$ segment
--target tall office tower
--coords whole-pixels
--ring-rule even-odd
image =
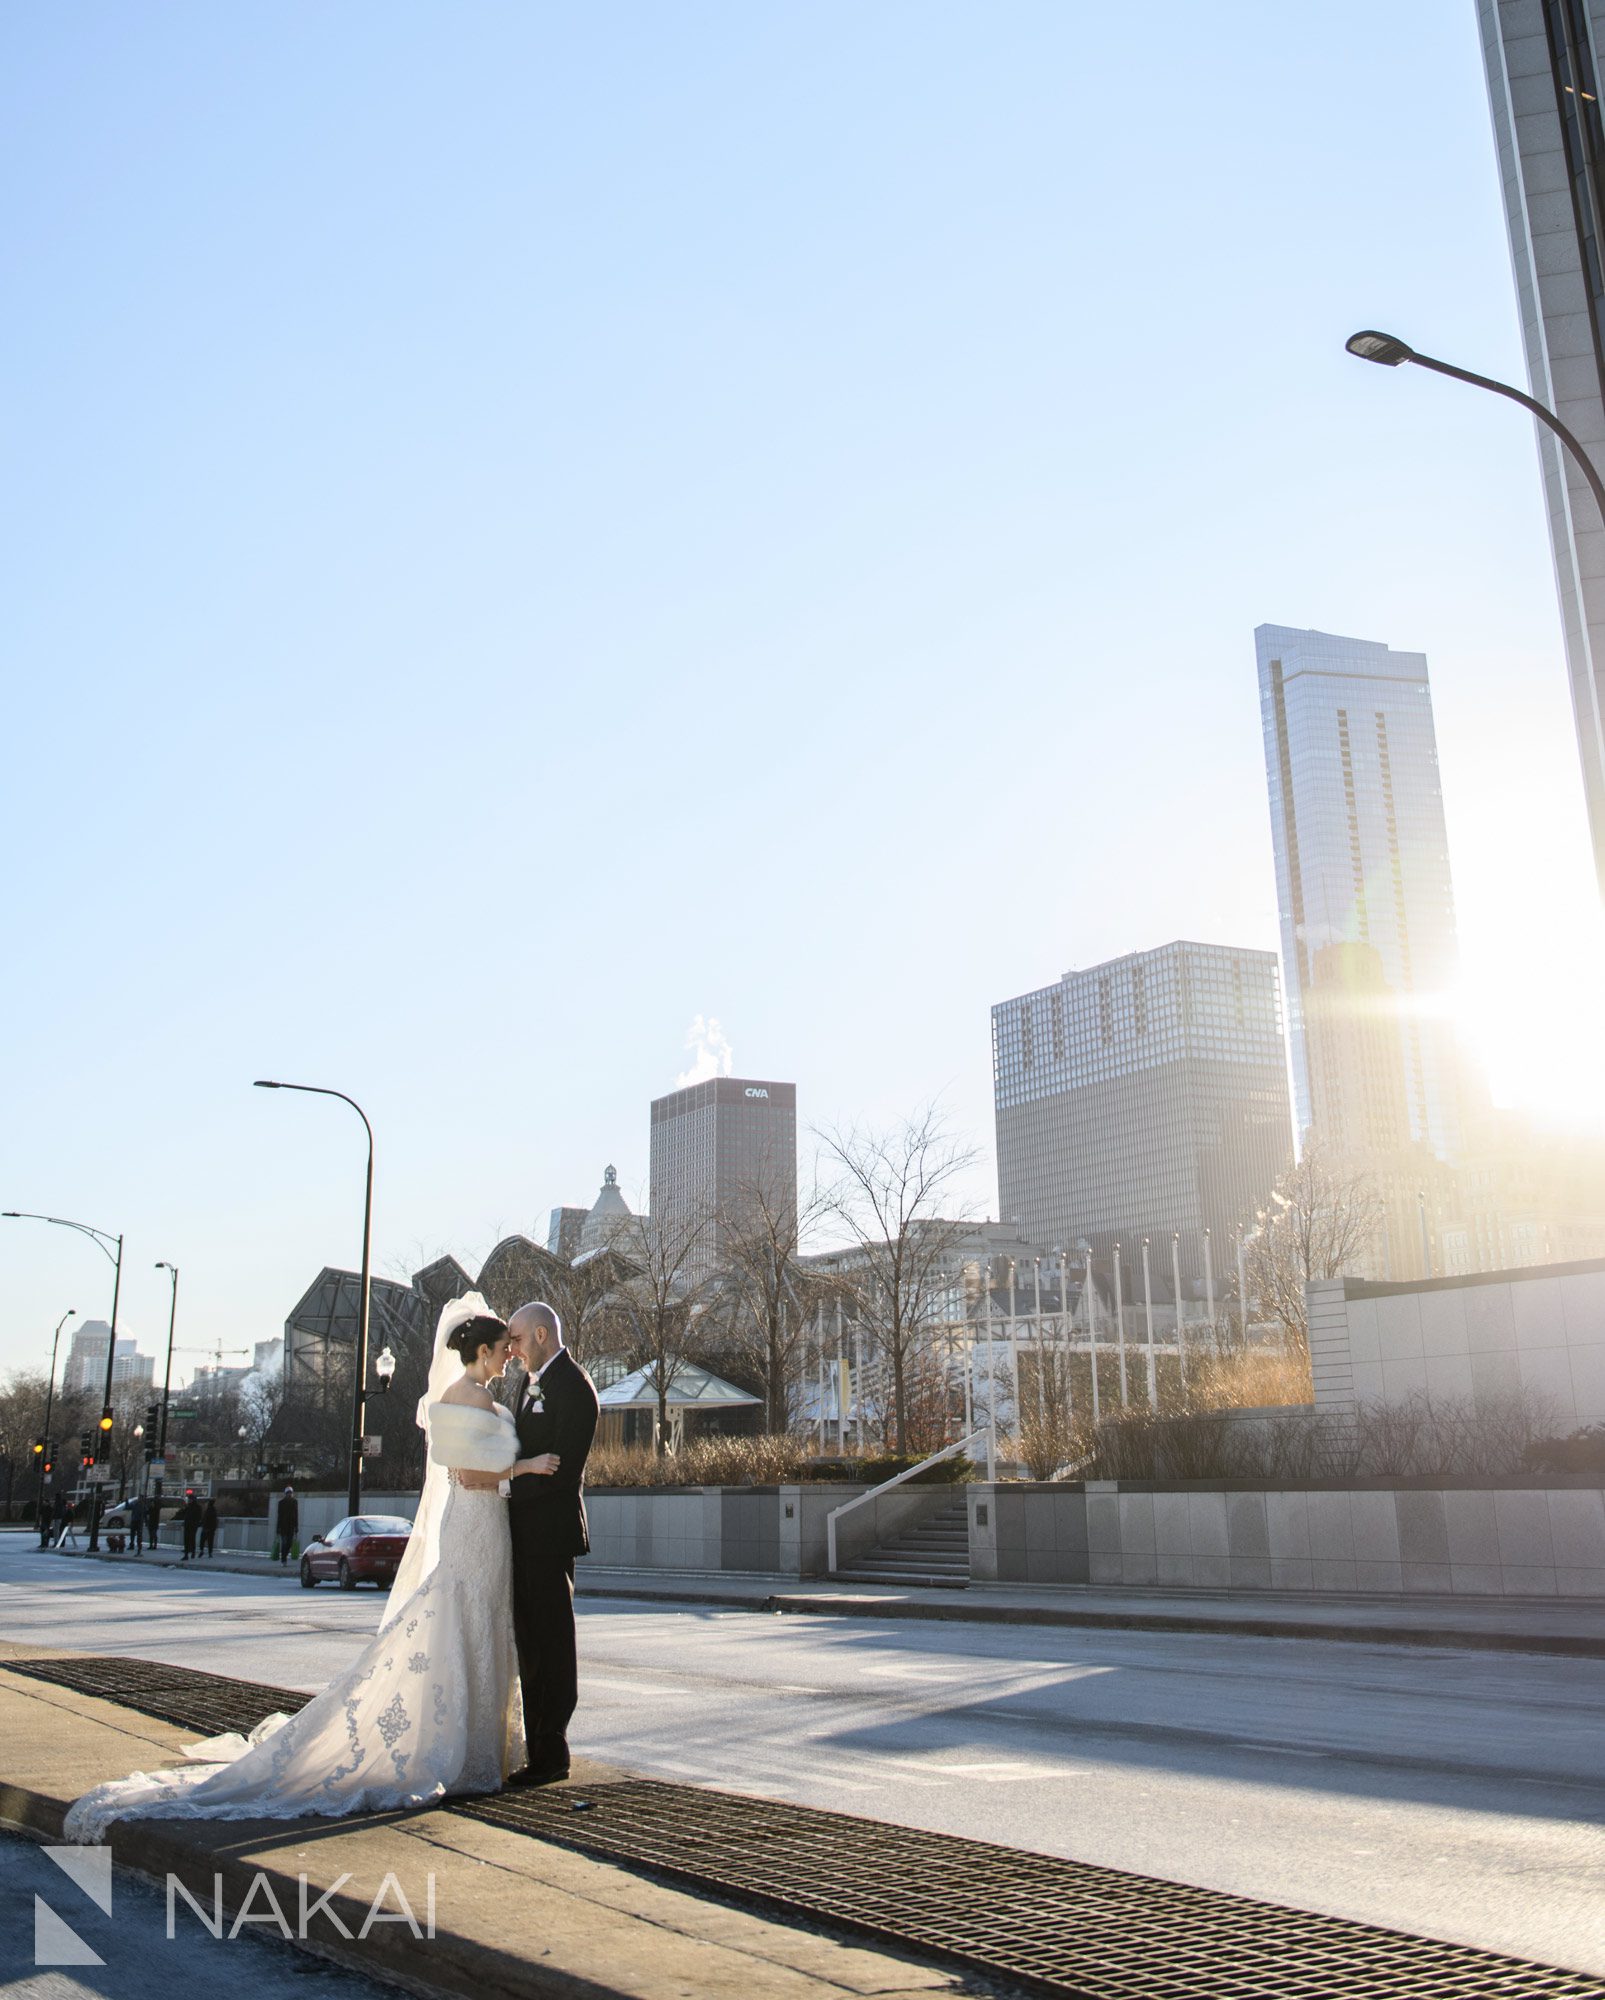
[[[102,1320],[84,1320],[74,1331],[64,1368],[63,1387],[65,1391],[104,1392],[110,1324]],[[139,1354],[135,1339],[121,1336],[117,1339],[113,1371],[113,1387],[148,1385],[153,1379],[155,1359]]]
[[[1212,1231],[1216,1277],[1227,1272],[1237,1229],[1251,1224],[1288,1159],[1292,1140],[1275,956],[1271,953],[1180,942],[1065,975],[1055,984],[992,1007],[1000,1215],[1038,1243],[1071,1249],[1084,1236],[1102,1258],[1120,1241],[1128,1280],[1140,1265],[1141,1241],[1150,1237],[1154,1278],[1168,1297],[1172,1235],[1180,1232],[1183,1272],[1196,1283],[1203,1271],[1203,1230]]]
[[[1455,1039],[1445,1009],[1459,970],[1453,900],[1426,660],[1377,643],[1266,624],[1255,633],[1293,1066],[1296,1122],[1303,1135],[1315,1118],[1308,1025],[1316,957],[1329,944],[1363,944],[1376,950],[1385,991],[1365,1003],[1395,1009],[1404,1070],[1408,1135],[1451,1163],[1461,1150],[1460,1075]]]
[[[1313,954],[1311,983],[1305,999],[1305,1031],[1309,1062],[1313,1129],[1340,1154],[1376,1156],[1403,1154],[1410,1142],[1402,1045],[1393,998],[1383,976],[1380,954],[1367,943],[1326,944]]]
[[[1531,394],[1565,422],[1598,464],[1605,461],[1605,132],[1601,119],[1599,50],[1605,33],[1605,0],[1477,0],[1480,26]],[[1551,432],[1537,425],[1540,461],[1597,873],[1605,891],[1605,534],[1587,484]]]
[[[654,1227],[667,1246],[683,1240],[687,1233],[708,1225],[691,1262],[691,1275],[699,1275],[716,1262],[728,1231],[759,1207],[774,1216],[795,1215],[797,1199],[796,1090],[792,1083],[718,1076],[652,1101],[650,1133],[650,1201]]]

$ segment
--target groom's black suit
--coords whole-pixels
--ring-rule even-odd
[[[529,1766],[538,1769],[567,1763],[566,1730],[577,1703],[577,1667],[573,1605],[574,1559],[590,1550],[583,1494],[584,1467],[598,1421],[598,1398],[591,1380],[565,1349],[561,1349],[540,1375],[526,1378],[515,1413],[521,1458],[556,1452],[560,1469],[553,1475],[523,1474],[513,1480],[509,1502],[513,1563],[513,1607]]]

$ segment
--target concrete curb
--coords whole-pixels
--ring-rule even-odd
[[[542,2000],[623,2000],[623,1990],[505,1953],[454,1932],[438,1930],[428,1941],[432,1980],[419,1979],[420,1949],[407,1926],[375,1925],[359,1950],[342,1938],[333,1922],[323,1922],[321,1932],[291,1941],[293,1948],[419,1995],[512,2000],[531,1994]],[[215,1847],[203,1848],[172,1830],[181,1823],[148,1820],[112,1826],[108,1835],[115,1865],[162,1884],[171,1876],[183,1884],[204,1908],[215,1908],[218,1882],[224,1916],[232,1921],[242,1910],[258,1877],[265,1877],[281,1909],[299,1910],[300,1873],[259,1853],[240,1853],[242,1824],[260,1832],[265,1823],[213,1823],[213,1832],[222,1836]],[[65,1802],[26,1787],[0,1780],[0,1823],[47,1843],[61,1842]],[[354,1935],[368,1912],[368,1901],[334,1892],[325,1904]],[[294,1827],[294,1837],[306,1838],[305,1827]]]
[[[1477,1651],[1484,1650],[1605,1658],[1605,1636],[1555,1632],[1398,1625],[1360,1621],[1344,1625],[1292,1616],[1195,1614],[1082,1609],[1058,1604],[998,1605],[933,1593],[930,1599],[832,1596],[779,1592],[762,1596],[711,1588],[694,1593],[596,1580],[588,1575],[577,1585],[578,1598],[633,1599],[658,1604],[744,1609],[756,1613],[992,1625],[1166,1632],[1218,1637],[1262,1637]]]
[[[1351,1625],[1337,1626],[1318,1621],[1258,1617],[1194,1618],[1175,1614],[1080,1611],[1059,1607],[979,1606],[966,1610],[938,1600],[929,1605],[883,1599],[872,1610],[835,1599],[776,1596],[765,1607],[776,1612],[810,1615],[849,1615],[1010,1625],[1035,1625],[1181,1633],[1223,1637],[1237,1636],[1326,1640],[1340,1643],[1522,1652],[1605,1658],[1605,1637],[1555,1633],[1528,1634],[1515,1631],[1467,1631],[1450,1628]]]

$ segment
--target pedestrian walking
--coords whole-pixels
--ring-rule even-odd
[[[215,1500],[209,1498],[203,1513],[200,1537],[200,1551],[203,1556],[208,1558],[213,1557],[218,1523],[218,1516]]]
[[[153,1551],[158,1547],[158,1532],[162,1503],[158,1496],[153,1495],[147,1504],[146,1527],[149,1545]]]
[[[199,1501],[192,1492],[186,1498],[181,1515],[183,1534],[183,1551],[182,1560],[187,1561],[196,1557],[198,1538],[203,1518],[203,1511]]]
[[[282,1566],[287,1564],[298,1534],[298,1504],[293,1485],[287,1485],[278,1503],[275,1522],[278,1555]]]
[[[54,1533],[58,1516],[55,1503],[48,1504],[42,1494],[37,1511],[37,1523],[39,1530],[41,1550],[49,1547]],[[58,1503],[61,1497],[58,1491],[55,1498]]]
[[[132,1552],[139,1554],[143,1552],[146,1511],[146,1503],[142,1495],[136,1494],[129,1505],[128,1520],[129,1541]]]

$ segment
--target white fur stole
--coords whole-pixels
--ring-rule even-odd
[[[502,1409],[487,1410],[470,1405],[436,1401],[427,1407],[430,1461],[450,1468],[505,1474],[517,1456],[517,1435],[509,1413]]]

